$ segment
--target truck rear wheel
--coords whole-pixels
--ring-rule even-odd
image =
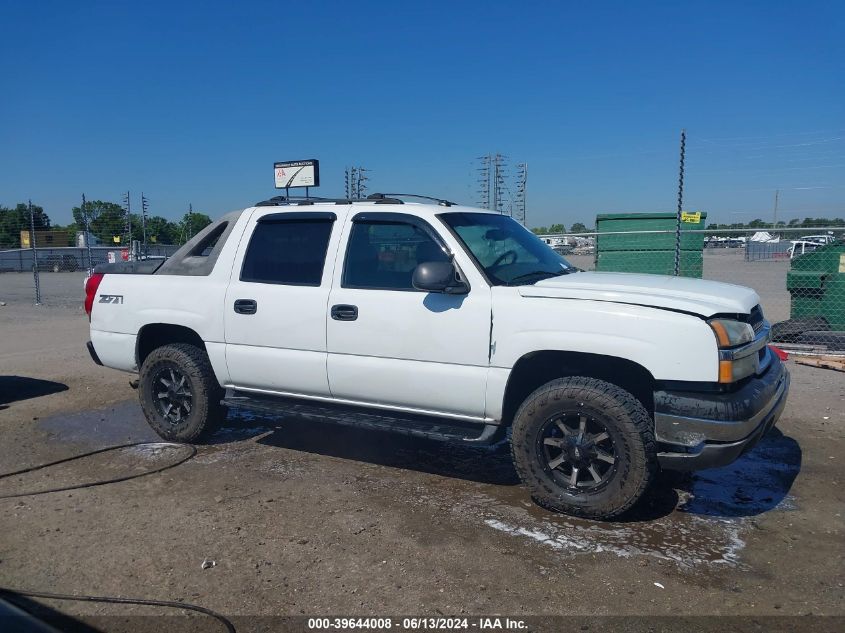
[[[205,351],[189,344],[180,343],[162,346],[152,351],[142,363],[139,380],[139,395],[142,408],[148,423],[161,438],[172,441],[191,442],[211,434],[226,418],[226,408],[220,404],[222,390],[218,384]]]
[[[642,404],[630,393],[611,383],[588,377],[568,377],[547,383],[529,395],[517,411],[511,431],[511,451],[516,470],[538,504],[554,511],[595,519],[611,519],[633,507],[651,483],[657,470],[656,448],[651,417]]]

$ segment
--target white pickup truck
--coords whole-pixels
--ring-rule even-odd
[[[786,403],[790,375],[767,345],[770,331],[754,291],[740,286],[676,277],[580,271],[510,217],[439,200],[419,203],[399,194],[375,194],[366,200],[272,199],[227,215],[203,230],[168,260],[100,265],[86,283],[86,309],[90,318],[90,353],[96,363],[137,374],[141,406],[152,428],[164,439],[192,442],[210,433],[232,406],[286,414],[316,415],[335,422],[459,442],[486,443],[509,439],[515,468],[537,502],[549,509],[594,518],[610,518],[626,511],[647,491],[658,469],[691,470],[730,464],[772,428]]]

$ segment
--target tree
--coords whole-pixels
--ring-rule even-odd
[[[582,223],[577,222],[572,224],[570,231],[572,233],[585,233],[590,232],[588,228]]]
[[[557,223],[559,224],[553,224],[548,228],[548,232],[558,234],[566,232],[566,228],[564,224]]]
[[[85,202],[84,213],[82,207],[73,207],[72,212],[75,223],[83,231],[85,226],[85,217],[87,213],[90,233],[101,241],[107,244],[115,244],[114,237],[119,236],[122,241],[117,243],[122,245],[126,228],[126,210],[117,203],[95,200]],[[140,217],[132,214],[133,238],[137,228],[137,235],[141,236]]]
[[[211,218],[207,215],[202,213],[189,211],[184,216],[180,223],[181,241],[187,241],[212,222]]]
[[[0,247],[9,248],[21,248],[20,234],[22,230],[30,231],[30,216],[28,204],[20,203],[13,209],[0,206]],[[33,205],[34,230],[48,230],[52,227],[49,217],[39,205]]]
[[[161,244],[175,244],[179,243],[180,233],[180,226],[176,223],[168,220],[160,216],[152,216],[146,220],[146,226],[147,240],[148,244],[154,243]]]
[[[540,235],[549,233],[549,231],[547,227],[543,226],[544,227],[536,227],[531,229],[533,233]]]

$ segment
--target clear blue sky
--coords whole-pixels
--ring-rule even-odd
[[[774,191],[781,188],[781,218],[845,214],[845,4],[841,2],[448,2],[61,2],[0,0],[0,204],[10,205],[31,197],[57,222],[65,223],[83,191],[89,197],[117,201],[125,190],[149,195],[152,213],[177,219],[189,204],[214,216],[273,195],[272,161],[315,157],[321,160],[323,185],[316,195],[341,195],[344,165],[360,164],[372,169],[371,190],[429,193],[471,203],[475,195],[473,158],[495,150],[529,164],[529,224],[592,222],[596,212],[673,210],[676,203],[678,136],[684,126],[688,133],[686,206],[722,223],[771,216]]]

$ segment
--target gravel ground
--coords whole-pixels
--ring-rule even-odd
[[[514,614],[599,616],[724,615],[768,616],[845,615],[843,512],[845,469],[845,381],[841,373],[790,364],[793,391],[779,427],[737,464],[687,477],[664,476],[648,502],[625,522],[598,523],[554,515],[535,506],[517,481],[504,446],[485,449],[433,443],[293,419],[261,417],[233,410],[225,426],[192,460],[163,472],[115,484],[61,493],[0,499],[0,585],[57,592],[135,596],[195,603],[232,615]],[[25,275],[0,275],[0,385],[0,471],[5,472],[99,447],[156,439],[143,420],[127,375],[94,366],[84,349],[88,325],[79,305],[80,275],[44,274],[46,306],[33,307],[20,288]],[[51,469],[0,480],[0,495],[142,473],[182,459],[186,448],[152,446],[105,453]],[[137,607],[48,602],[51,607],[86,618],[107,614],[146,614],[159,612]],[[797,628],[820,631],[831,621],[812,617]],[[60,291],[78,280],[79,296]],[[202,570],[206,558],[217,564]]]

